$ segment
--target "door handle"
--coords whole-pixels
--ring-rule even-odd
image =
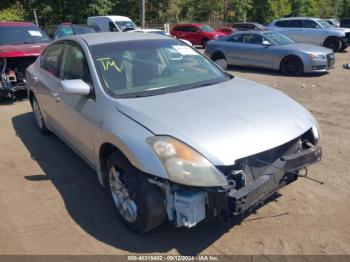
[[[61,96],[60,98],[59,93],[53,92],[51,92],[52,95],[57,103],[61,101]]]

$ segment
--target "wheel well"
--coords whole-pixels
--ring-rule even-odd
[[[222,58],[226,59],[224,54],[220,51],[216,51],[212,54],[211,59],[211,60],[216,61],[214,60]]]
[[[332,39],[340,40],[340,38],[335,36],[328,36],[325,40],[323,44],[324,46],[326,43],[326,42]]]
[[[284,62],[288,59],[295,58],[293,59],[297,59],[301,62],[303,69],[304,67],[304,65],[301,58],[295,55],[289,55],[285,57],[284,57],[280,63],[280,71],[282,68],[282,66]]]
[[[31,105],[33,105],[34,94],[33,91],[30,91],[29,94],[29,100]]]
[[[104,176],[107,166],[107,162],[109,157],[112,153],[116,151],[123,155],[121,151],[114,145],[110,143],[105,143],[100,147],[99,154],[100,170],[103,176]],[[104,177],[103,178],[104,180]]]

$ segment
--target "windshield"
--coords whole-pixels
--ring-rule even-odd
[[[263,35],[268,38],[274,42],[278,45],[284,45],[296,43],[293,40],[282,34],[270,31],[266,32],[264,32]]]
[[[209,26],[205,25],[204,26],[200,26],[200,29],[204,32],[212,32],[216,31]]]
[[[97,45],[92,47],[92,54],[102,83],[112,96],[123,97],[133,97],[146,96],[174,92],[219,83],[230,79],[227,75],[206,58],[202,55],[190,47],[177,40],[171,39],[162,39],[160,40],[143,40],[128,42],[120,42]]]
[[[328,29],[333,27],[328,23],[323,20],[320,19],[316,21],[323,27],[321,28]]]
[[[50,39],[47,35],[47,34],[37,27],[33,25],[34,26],[0,26],[0,45],[10,44],[37,43],[47,43],[51,40]]]
[[[133,21],[115,21],[115,22],[122,31],[124,31],[128,29],[130,30],[131,29],[137,29],[137,27],[134,23]]]

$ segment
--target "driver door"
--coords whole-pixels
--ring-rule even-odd
[[[62,87],[59,93],[59,100],[57,103],[57,107],[56,116],[59,122],[65,127],[64,131],[65,131],[63,139],[81,154],[80,155],[93,165],[95,165],[94,160],[94,138],[99,133],[98,122],[98,110],[89,68],[86,59],[84,52],[78,44],[74,42],[66,41],[65,48],[63,55],[60,75],[62,80],[67,80],[80,79],[90,85],[91,89],[91,94],[87,96],[79,95],[65,94]]]

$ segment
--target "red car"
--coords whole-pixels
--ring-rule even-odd
[[[15,94],[19,91],[26,90],[25,69],[33,63],[50,41],[50,39],[45,32],[44,32],[32,23],[26,22],[0,22],[0,97],[6,97],[15,98]]]
[[[205,48],[208,41],[212,40],[216,40],[221,37],[225,36],[225,34],[221,32],[218,32],[211,28],[210,26],[202,24],[195,24],[191,23],[193,24],[181,24],[175,25],[171,31],[171,34],[176,37],[190,41],[193,45],[201,45]]]
[[[220,27],[222,28],[217,28],[216,31],[219,32],[224,33],[222,34],[229,35],[235,33],[237,30],[235,28],[227,27]]]

